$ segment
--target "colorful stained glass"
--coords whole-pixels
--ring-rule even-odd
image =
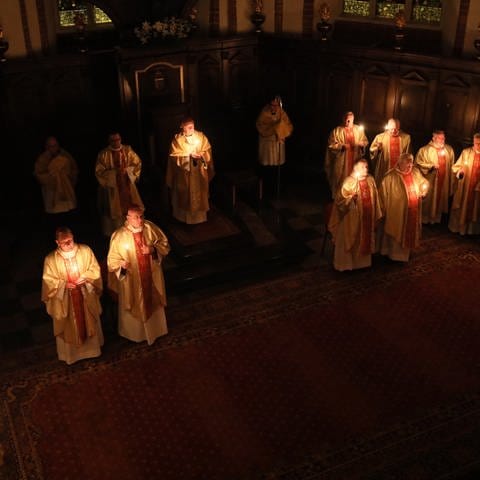
[[[428,5],[428,3],[435,3],[437,4],[441,2],[420,2],[423,4],[414,5],[412,13],[412,20],[417,22],[428,23],[440,23],[441,19],[442,11],[441,3],[439,6]]]
[[[94,7],[94,20],[96,24],[105,24],[112,23],[111,19],[110,18],[104,11],[97,7]]]
[[[57,0],[60,27],[73,27],[75,24],[75,17],[81,14],[87,23],[88,24],[108,24],[113,22],[104,11],[88,2],[81,0]]]
[[[418,23],[440,24],[442,13],[442,0],[350,0],[344,0],[343,7],[343,13],[345,14],[366,17],[370,17],[370,10],[372,6],[375,10],[375,17],[385,19],[393,19],[398,12],[402,10],[405,12],[407,7],[411,8],[411,20]]]
[[[367,0],[344,0],[344,8],[343,13],[348,14],[362,16],[369,16],[370,12],[370,2]]]
[[[64,10],[59,10],[60,26],[65,27],[70,27],[76,25],[74,20],[76,15],[83,15],[84,18],[87,19],[87,8],[76,8],[78,9]]]
[[[405,10],[405,1],[378,1],[376,8],[376,16],[382,18],[393,18],[397,12],[401,10]]]

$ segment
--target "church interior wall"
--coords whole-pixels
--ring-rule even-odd
[[[12,140],[10,155],[20,157],[20,161],[10,165],[13,179],[31,177],[32,162],[41,149],[45,136],[54,133],[78,156],[85,169],[91,168],[95,153],[103,145],[107,131],[114,126],[124,130],[129,143],[135,145],[151,164],[161,168],[167,139],[182,114],[193,114],[215,143],[219,169],[242,164],[255,165],[255,116],[269,95],[280,93],[296,128],[288,147],[296,154],[298,168],[321,169],[328,130],[336,125],[345,110],[354,110],[358,119],[365,123],[372,139],[391,115],[399,117],[405,130],[410,132],[416,146],[427,140],[433,128],[444,128],[451,141],[458,149],[467,144],[480,125],[480,63],[472,58],[458,58],[337,45],[331,39],[327,49],[320,45],[316,29],[310,37],[298,36],[302,9],[284,11],[283,23],[284,35],[274,35],[274,2],[264,2],[265,19],[263,35],[255,36],[248,17],[251,7],[248,0],[238,0],[236,16],[238,35],[223,35],[229,26],[225,2],[220,2],[220,36],[207,38],[204,25],[208,20],[209,2],[200,0],[195,4],[201,26],[197,37],[173,48],[131,46],[100,51],[57,53],[51,41],[47,41],[51,52],[41,52],[41,18],[35,0],[29,0],[27,22],[32,53],[28,55],[18,2],[5,0],[0,8],[0,20],[10,42],[7,60],[0,68],[1,123],[3,132]],[[157,95],[142,112],[145,118],[140,118],[134,72],[157,62],[182,67],[184,98],[180,102],[167,91]],[[480,13],[480,6],[471,5],[465,40],[470,42],[472,30]],[[122,11],[123,3],[111,1],[110,8],[125,26],[131,6]],[[236,149],[238,138],[248,139],[241,154]],[[331,1],[333,22],[340,3]],[[448,14],[446,22],[453,28],[453,15]],[[53,5],[45,0],[45,13]],[[160,67],[160,74],[168,73],[168,68]],[[318,11],[319,2],[315,1],[313,10]],[[450,10],[459,1],[449,2]]]

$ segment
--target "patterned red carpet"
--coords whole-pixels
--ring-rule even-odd
[[[78,364],[69,368],[56,363],[36,364],[3,375],[4,396],[0,440],[5,452],[2,478],[63,480],[68,479],[210,479],[418,479],[453,478],[476,467],[480,448],[480,306],[477,286],[480,272],[480,245],[474,240],[442,235],[426,239],[422,248],[408,266],[379,263],[370,271],[339,274],[327,269],[306,272],[170,309],[171,334],[153,346],[130,345],[121,352],[107,354],[100,360]]]

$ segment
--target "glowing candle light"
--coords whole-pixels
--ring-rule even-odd
[[[356,178],[355,190],[358,191],[359,185],[359,180],[360,174],[359,172],[355,172],[354,174],[355,180]]]

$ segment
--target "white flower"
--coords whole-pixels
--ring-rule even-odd
[[[165,27],[164,28],[164,23],[160,22],[161,21],[156,21],[153,25],[153,29],[157,31],[157,32],[161,32],[163,31]]]
[[[191,20],[183,19],[179,19],[175,17],[167,17],[161,21],[157,21],[152,24],[145,20],[139,27],[134,28],[134,34],[139,39],[142,44],[148,43],[151,39],[160,37],[163,38],[169,37],[174,38],[187,38],[189,33],[192,29]]]

